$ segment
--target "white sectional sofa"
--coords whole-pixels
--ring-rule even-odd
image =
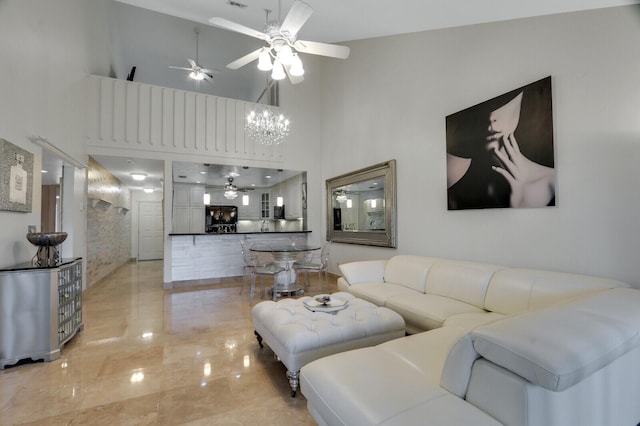
[[[552,426],[581,425],[637,425],[640,421],[640,291],[618,281],[588,276],[418,256],[395,256],[388,260],[354,262],[340,266],[343,275],[338,281],[338,289],[399,312],[405,320],[409,336],[375,346],[334,355],[312,362],[301,369],[301,390],[307,399],[310,412],[320,425],[346,425],[500,425]]]

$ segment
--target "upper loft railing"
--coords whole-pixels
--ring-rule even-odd
[[[247,114],[260,106],[254,103],[192,92],[97,76],[88,76],[87,145],[93,147],[137,150],[151,152],[168,153],[276,161],[282,161],[282,146],[268,147],[256,143],[245,134],[244,126]]]

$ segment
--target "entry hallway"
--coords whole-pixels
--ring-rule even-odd
[[[248,284],[240,295],[241,281],[162,291],[162,261],[129,262],[84,293],[83,317],[84,327],[64,348],[58,360],[11,367],[0,371],[0,425],[77,425],[315,425],[307,411],[305,397],[299,392],[297,398],[291,398],[284,366],[276,360],[268,346],[260,350],[253,332]],[[309,295],[336,292],[336,278],[332,277],[320,288],[317,274],[310,274]],[[258,292],[254,305],[260,300]]]

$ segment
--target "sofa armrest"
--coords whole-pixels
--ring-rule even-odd
[[[347,263],[338,266],[347,285],[353,285],[361,283],[384,283],[384,273],[387,260],[372,260],[368,261],[359,261]]]

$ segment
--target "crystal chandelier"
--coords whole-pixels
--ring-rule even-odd
[[[338,201],[340,203],[346,202],[348,198],[346,192],[343,190],[339,190],[336,194],[336,201]]]
[[[289,133],[290,127],[290,122],[281,114],[275,114],[270,108],[265,108],[260,114],[252,110],[247,117],[245,128],[250,138],[263,145],[277,145],[283,142]]]

